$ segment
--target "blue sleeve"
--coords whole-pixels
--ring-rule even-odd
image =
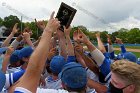
[[[15,91],[13,92],[16,93],[23,93],[25,92]]]
[[[24,74],[25,70],[21,70],[21,71],[14,73],[13,74],[13,80],[14,82],[18,81],[20,77]]]
[[[121,52],[124,53],[126,52],[125,46],[123,44],[119,46],[121,47]]]
[[[102,54],[106,57],[105,58],[109,59],[110,57],[109,53],[107,52],[106,52]]]
[[[68,56],[67,61],[68,62],[76,62],[76,57],[74,56]]]
[[[103,63],[100,67],[100,70],[102,74],[106,77],[110,72],[111,70],[110,71],[111,60],[110,60],[106,58],[105,59]]]
[[[114,51],[110,53],[110,58],[113,59],[115,58],[115,54]]]
[[[139,61],[136,63],[140,65],[140,61]]]

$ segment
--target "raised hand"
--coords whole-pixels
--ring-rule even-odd
[[[14,52],[14,48],[11,46],[9,46],[6,52],[6,55],[10,55]]]
[[[31,29],[28,27],[26,27],[23,31],[23,33],[26,32],[30,34],[30,36],[33,34]]]
[[[100,38],[100,32],[98,32],[97,34],[96,32],[96,37],[99,38]]]
[[[118,44],[123,44],[122,40],[120,38],[116,38],[115,42]]]
[[[110,35],[106,34],[108,43],[111,45],[112,44],[111,40]]]
[[[45,31],[48,31],[52,33],[53,32],[57,31],[57,30],[60,26],[60,21],[58,21],[57,17],[55,20],[54,15],[55,12],[54,11],[51,15],[49,20],[45,28]]]
[[[23,35],[24,39],[30,39],[30,33],[26,32],[24,32]]]
[[[78,43],[82,42],[80,43],[85,43],[85,44],[89,41],[86,35],[79,29],[73,33],[73,37],[74,41],[78,42]]]
[[[79,44],[74,47],[74,48],[77,52],[82,53],[83,53],[84,50],[82,45]]]
[[[13,35],[17,33],[19,29],[17,29],[17,27],[18,23],[16,23],[13,28],[11,33],[13,34]]]
[[[35,22],[38,28],[42,30],[44,30],[46,25],[45,26],[45,21],[44,20],[42,21],[37,21],[35,18]]]

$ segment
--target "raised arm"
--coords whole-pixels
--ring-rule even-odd
[[[10,46],[13,46],[14,49],[16,49],[22,40],[22,38],[23,40],[22,35],[19,35],[11,44]]]
[[[66,37],[67,47],[68,56],[75,56],[74,52],[74,48],[70,38],[70,34],[71,28],[70,26],[67,30],[64,26],[64,32]]]
[[[102,41],[101,42],[100,33],[99,31],[96,35],[97,40],[98,44],[98,46],[99,50],[103,53],[106,53],[106,50]]]
[[[74,32],[73,36],[75,41],[79,43],[80,43],[80,42],[85,44],[88,48],[89,52],[90,51],[92,58],[96,61],[98,66],[101,66],[102,65],[105,58],[103,54],[100,52],[102,51],[100,51],[91,43],[83,32],[79,30],[78,30]]]
[[[110,37],[111,36],[107,34],[107,40],[109,45],[108,46],[108,51],[110,54],[110,58],[113,59],[115,58],[114,50],[113,47],[112,42]]]
[[[30,33],[26,32],[25,33],[24,31],[23,36],[26,41],[28,45],[34,48],[34,46],[30,38]]]
[[[107,87],[97,82],[92,80],[93,79],[88,79],[88,81],[87,86],[96,90],[97,93],[107,93],[107,89],[109,89]]]
[[[32,92],[35,93],[36,93],[37,87],[38,86],[41,74],[45,65],[45,64],[47,57],[47,56],[49,52],[50,41],[52,36],[52,33],[57,30],[60,25],[60,22],[56,19],[54,19],[53,14],[54,16],[54,12],[53,12],[47,24],[47,26],[46,26],[42,35],[42,37],[39,43],[39,44],[31,56],[27,69],[25,73],[19,81],[14,87],[13,85],[13,89],[17,87],[21,87],[27,89]],[[14,92],[12,91],[10,91],[10,93]]]
[[[102,52],[97,49],[87,38],[85,34],[79,30],[75,32],[74,33],[75,37],[77,38],[77,42],[82,42],[83,43],[87,46],[90,51],[92,57],[100,68],[100,71],[105,75],[103,76],[107,76],[109,74],[110,70],[110,65],[111,63],[109,59],[105,58],[105,57]]]
[[[67,58],[67,54],[66,45],[66,41],[65,37],[64,32],[63,33],[60,29],[59,31],[58,29],[57,34],[59,42],[60,51],[60,55],[64,57],[66,60]]]
[[[18,29],[17,28],[18,23],[16,23],[13,28],[12,32],[11,33],[6,39],[3,43],[1,47],[5,47],[10,45],[9,44],[12,38],[14,37],[15,33],[17,33]]]
[[[8,46],[8,48],[5,55],[4,54],[4,59],[2,65],[2,70],[5,74],[6,73],[8,64],[9,62],[10,57],[14,50],[14,48],[10,46],[9,48]]]
[[[36,41],[32,44],[36,47],[37,47],[40,41],[41,37],[42,36],[40,36],[37,41]]]
[[[99,75],[99,69],[97,65],[96,65],[94,61],[93,63],[93,60],[84,54],[83,49],[84,48],[80,45],[76,45],[75,48],[75,52],[76,50],[79,54],[79,56],[80,54],[83,59],[87,67],[97,75]]]
[[[37,21],[35,18],[35,22],[38,28],[43,31],[45,28],[45,21],[44,20],[42,21]]]
[[[125,46],[123,44],[122,40],[120,38],[116,38],[117,45],[118,44],[119,44],[121,48],[121,52],[124,53],[126,52]]]

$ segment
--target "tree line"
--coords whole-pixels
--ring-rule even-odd
[[[38,29],[35,23],[36,22],[21,22],[19,18],[18,17],[14,15],[11,15],[4,18],[5,19],[0,18],[0,26],[5,26],[7,29],[4,34],[4,36],[8,36],[10,33],[15,23],[19,23],[18,26],[20,29],[19,33],[16,35],[20,34],[25,27],[29,27],[33,32],[33,34],[32,38],[33,38],[37,39],[41,34],[43,32],[39,30],[41,29]],[[133,28],[129,30],[124,28],[121,28],[121,29],[110,34],[107,32],[109,31],[102,31],[101,34],[102,41],[105,43],[107,42],[106,35],[107,34],[109,34],[111,36],[112,42],[114,42],[116,37],[119,38],[121,38],[124,43],[139,44],[140,44],[140,29],[138,28]],[[70,35],[72,39],[72,35],[75,30],[80,29],[88,36],[88,38],[94,42],[98,41],[96,39],[96,38],[95,34],[100,31],[89,31],[86,27],[81,25],[82,26],[76,26],[78,27],[73,26],[72,29],[71,33]],[[21,28],[21,23],[22,25],[22,31]],[[47,19],[45,22],[47,23]]]

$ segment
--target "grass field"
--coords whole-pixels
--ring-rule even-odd
[[[136,58],[140,58],[140,53],[138,52],[132,52],[138,57]],[[121,52],[119,50],[115,50],[115,54],[119,54]]]
[[[140,46],[125,46],[125,48],[137,49],[140,49]],[[114,48],[120,48],[120,46],[114,46]]]

